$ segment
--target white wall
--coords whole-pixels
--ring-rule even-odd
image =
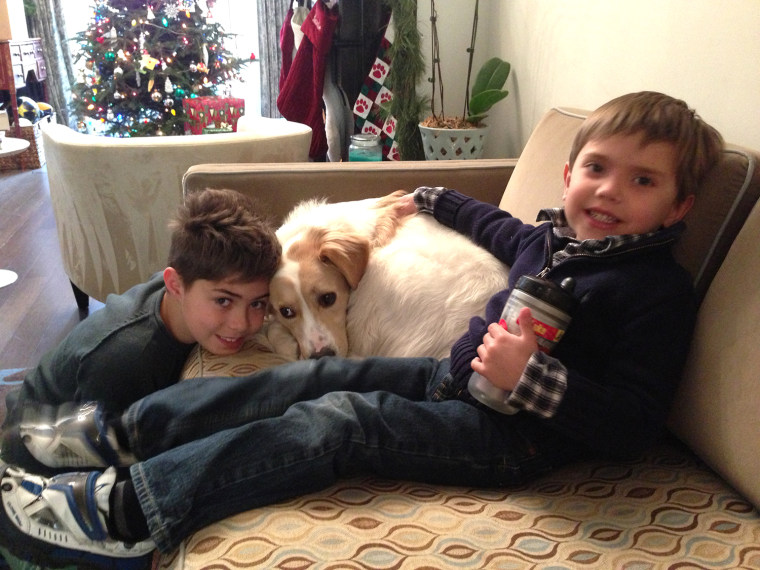
[[[491,129],[486,148],[486,157],[517,156],[543,112],[554,106],[571,106],[591,109],[622,93],[643,90],[658,90],[685,100],[707,121],[720,130],[727,141],[760,149],[760,0],[538,0],[481,0],[476,62],[496,54],[512,63],[513,69],[508,85],[510,96],[491,110]],[[468,44],[473,0],[437,0],[442,50],[464,50]],[[467,56],[453,58],[442,53],[447,100],[462,96]],[[426,57],[428,57],[429,3],[420,0],[418,16]],[[461,114],[461,102],[455,107],[446,105],[447,113]]]

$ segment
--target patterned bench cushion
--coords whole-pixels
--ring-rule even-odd
[[[491,490],[438,486],[365,477],[343,481],[323,491],[280,504],[245,512],[210,526],[188,538],[174,554],[160,557],[160,569],[263,568],[300,569],[540,568],[567,569],[737,568],[760,569],[760,513],[675,439],[652,449],[636,461],[608,463],[588,462],[565,468],[521,488]],[[245,374],[261,366],[261,341],[257,350],[252,344],[234,358],[217,359],[200,350],[188,362],[189,375]]]

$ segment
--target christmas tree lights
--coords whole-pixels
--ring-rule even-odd
[[[75,36],[80,48],[79,57],[84,63],[81,73],[72,89],[74,113],[79,117],[80,130],[86,130],[86,119],[98,122],[105,134],[119,136],[146,136],[184,134],[185,120],[182,99],[216,95],[233,80],[240,80],[240,70],[248,62],[234,56],[224,46],[224,39],[229,37],[211,15],[214,0],[96,0],[88,29]]]

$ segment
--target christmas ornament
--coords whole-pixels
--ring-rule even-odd
[[[174,91],[174,87],[170,79],[170,78],[167,77],[165,81],[164,90],[167,94],[170,94]]]
[[[159,62],[159,60],[153,57],[148,54],[143,54],[140,60],[140,68],[143,69],[153,70]]]
[[[161,101],[163,96],[162,95],[160,91],[156,90],[153,90],[151,94],[151,99],[155,102],[159,102]]]
[[[170,108],[172,108],[174,105],[174,101],[171,97],[167,97],[163,102],[165,107]]]

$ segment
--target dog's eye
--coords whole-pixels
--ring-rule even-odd
[[[290,319],[295,318],[296,314],[294,309],[286,306],[279,309],[279,313],[286,319]]]
[[[321,307],[330,307],[335,304],[337,297],[336,293],[325,293],[319,297],[318,302]]]

